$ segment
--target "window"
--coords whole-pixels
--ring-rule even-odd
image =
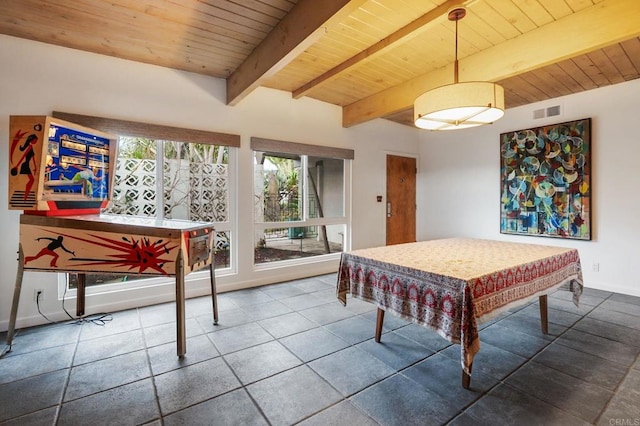
[[[307,145],[256,138],[252,138],[252,149],[254,153],[254,213],[255,229],[254,264],[259,265],[282,261],[339,253],[345,248],[347,232],[346,205],[346,184],[349,180],[349,159],[353,158],[353,151]]]
[[[235,157],[233,148],[239,146],[239,136],[182,129],[59,113],[53,113],[57,117],[111,133],[138,135],[119,138],[119,149],[114,182],[114,191],[112,203],[104,213],[155,217],[161,219],[181,219],[214,222],[216,230],[215,243],[217,269],[230,268],[233,261],[230,256],[232,241],[232,227],[230,221],[230,199],[234,194],[230,171]],[[143,281],[140,277],[135,275],[128,276],[87,274],[87,285],[123,283],[133,280]],[[77,286],[76,274],[69,274],[69,288]],[[188,140],[184,142],[165,140],[164,135]]]
[[[114,181],[114,193],[112,202],[104,213],[112,214],[146,216],[162,219],[181,219],[216,223],[215,249],[216,253],[215,260],[217,269],[230,267],[231,232],[229,228],[229,186],[228,169],[229,147],[205,144],[155,140],[144,138],[120,137],[118,157]],[[107,274],[88,274],[87,279],[87,286],[143,279],[135,275],[126,276]],[[69,277],[70,288],[77,286],[75,273]]]

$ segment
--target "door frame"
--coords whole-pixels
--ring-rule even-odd
[[[389,155],[399,157],[410,158],[415,159],[416,164],[415,165],[416,169],[415,178],[415,188],[414,199],[416,207],[415,212],[414,233],[417,241],[418,231],[418,184],[419,162],[419,154],[414,154],[403,152],[384,150],[385,166],[385,180],[384,178],[385,186],[384,220],[385,238],[385,245],[387,241],[387,205],[388,199],[386,199],[388,195],[387,181],[388,175],[387,177],[388,157]]]

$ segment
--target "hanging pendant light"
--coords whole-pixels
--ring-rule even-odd
[[[454,74],[454,83],[436,88],[424,93],[414,101],[414,120],[417,127],[430,130],[450,130],[468,128],[492,123],[504,115],[504,91],[501,86],[490,82],[468,82],[458,83],[458,21],[466,15],[466,10],[462,5],[449,10],[448,19],[456,22],[456,32]]]

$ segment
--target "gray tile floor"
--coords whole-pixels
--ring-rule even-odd
[[[174,308],[172,303],[113,313],[113,320],[102,327],[94,324],[57,324],[19,330],[12,351],[0,359],[0,424],[31,425],[209,424],[214,425],[414,425],[499,425],[507,424],[572,425],[640,425],[640,298],[586,289],[578,309],[571,302],[569,292],[561,290],[549,296],[550,335],[541,335],[537,303],[529,304],[483,326],[481,352],[476,356],[470,391],[460,387],[460,349],[427,330],[387,314],[382,344],[374,343],[375,311],[373,305],[351,298],[345,308],[336,301],[334,274],[219,295],[220,325],[213,326],[209,297],[187,300],[187,356],[182,359],[176,358]]]

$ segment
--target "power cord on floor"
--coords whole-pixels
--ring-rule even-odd
[[[62,308],[69,318],[73,321],[69,324],[80,325],[86,323],[91,323],[95,325],[101,326],[105,325],[113,320],[112,313],[98,313],[90,315],[79,317],[73,317],[66,309],[65,305],[65,301],[67,290],[67,286],[65,286],[65,290],[63,294],[62,303]],[[36,295],[36,302],[38,313],[50,323],[53,324],[58,324],[58,321],[54,321],[50,319],[41,311],[39,302],[42,292],[39,291]]]
[[[98,326],[105,326],[109,322],[113,320],[112,314],[108,313],[98,313],[90,315],[81,317],[77,317],[72,323],[77,325],[85,323],[91,323]]]
[[[95,325],[101,326],[105,326],[109,322],[113,320],[111,313],[98,313],[86,316],[73,318],[65,308],[65,299],[68,286],[65,286],[65,290],[63,294],[62,303],[62,307],[64,311],[70,318],[74,320],[72,324],[80,325],[84,323],[91,323]]]
[[[99,313],[75,318],[71,316],[65,307],[65,300],[67,289],[66,285],[62,301],[62,307],[64,311],[73,321],[68,324],[81,325],[85,323],[91,323],[100,326],[104,326],[109,322],[113,320],[112,314],[108,313]],[[40,309],[40,299],[42,295],[42,291],[38,291],[36,294],[36,304],[38,313],[49,323],[54,324],[59,324],[59,321],[54,321],[47,317]],[[0,352],[0,358],[2,358],[6,353],[11,352],[13,344],[9,345],[7,344]],[[18,331],[14,337],[18,335],[19,331]]]

